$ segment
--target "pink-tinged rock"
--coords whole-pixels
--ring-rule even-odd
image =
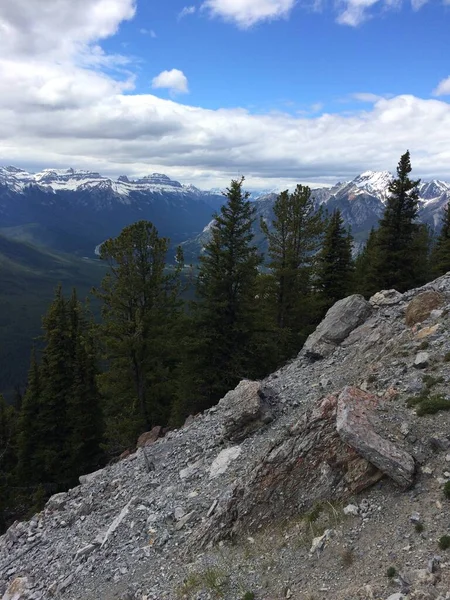
[[[414,458],[409,454],[378,434],[374,429],[370,421],[370,414],[378,402],[376,397],[355,387],[345,387],[338,398],[336,421],[336,429],[341,439],[350,446],[361,456],[400,485],[405,488],[413,484],[415,469]]]
[[[162,432],[162,426],[154,426],[150,431],[142,433],[139,437],[136,444],[137,448],[139,448],[151,445],[156,442],[159,437],[161,436]]]

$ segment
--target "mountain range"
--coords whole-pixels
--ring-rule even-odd
[[[216,190],[202,191],[191,185],[184,185],[159,173],[133,180],[123,175],[115,180],[90,171],[60,170],[47,170],[34,174],[15,167],[0,167],[0,364],[0,391],[10,393],[15,384],[25,380],[33,337],[39,336],[41,317],[46,311],[57,284],[62,283],[66,294],[76,285],[80,296],[84,298],[92,286],[97,286],[105,273],[105,267],[96,257],[95,250],[105,239],[117,235],[123,227],[140,219],[152,220],[161,235],[169,237],[174,245],[182,243],[187,264],[196,262],[210,234],[213,215],[224,201],[224,196]],[[356,250],[361,246],[372,226],[376,226],[384,208],[392,175],[387,172],[373,172],[367,171],[349,182],[338,183],[330,188],[321,187],[312,191],[317,206],[321,205],[329,211],[339,207],[346,222],[351,226]],[[420,183],[420,219],[438,230],[443,209],[450,199],[450,183],[438,181]],[[255,223],[256,244],[265,250],[265,239],[259,227],[260,218],[271,224],[276,192],[259,195],[254,192],[251,197],[257,212]]]
[[[163,174],[156,173],[137,179],[130,179],[125,175],[113,179],[91,171],[46,169],[39,173],[33,174],[13,166],[0,167],[0,235],[55,250],[94,258],[96,248],[107,238],[118,234],[124,226],[141,219],[151,220],[162,235],[169,237],[174,245],[183,242],[189,261],[194,261],[208,236],[212,215],[223,204],[224,196],[218,190],[204,191],[190,185],[183,185]],[[346,223],[351,226],[357,245],[364,241],[372,226],[376,226],[384,208],[393,175],[387,171],[378,172],[366,171],[351,181],[337,183],[333,186],[313,189],[312,194],[317,206],[322,206],[329,211],[339,208]],[[434,229],[439,229],[442,211],[450,199],[450,183],[437,180],[420,182],[419,219]],[[253,192],[251,196],[257,211],[255,231],[260,242],[262,237],[258,225],[260,216],[270,224],[273,217],[272,207],[277,196],[276,192],[258,195]]]
[[[394,176],[388,171],[376,172],[368,171],[359,175],[351,181],[336,183],[333,187],[312,189],[312,196],[317,207],[321,206],[329,212],[339,209],[346,224],[350,226],[355,242],[354,247],[356,253],[360,250],[372,227],[376,227],[384,209],[389,193],[389,185]],[[433,180],[428,182],[424,181],[419,184],[419,221],[428,224],[433,231],[439,230],[444,207],[450,202],[450,183],[445,181]],[[273,192],[259,196],[255,201],[256,217],[254,226],[255,240],[261,251],[266,251],[266,241],[259,225],[261,218],[270,226],[274,217],[273,206],[278,194]],[[213,221],[210,221],[199,235],[183,243],[186,259],[194,262],[208,240]]]
[[[141,219],[152,220],[161,235],[170,237],[173,243],[177,243],[194,235],[202,229],[223,201],[223,196],[217,193],[201,191],[193,186],[185,186],[161,174],[155,173],[133,181],[124,175],[115,180],[95,172],[68,170],[45,170],[35,175],[12,166],[0,168],[0,234],[37,245],[93,258],[95,247],[109,237],[118,235],[125,226]]]

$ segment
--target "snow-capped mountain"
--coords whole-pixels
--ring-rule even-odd
[[[141,219],[151,220],[158,229],[160,234],[171,238],[172,242],[177,243],[198,233],[210,221],[212,214],[225,201],[222,195],[200,190],[192,185],[184,185],[162,174],[154,173],[138,179],[131,179],[124,175],[114,179],[95,172],[70,169],[64,170],[46,169],[38,173],[30,173],[12,166],[0,167],[0,233],[17,237],[23,236],[27,241],[61,250],[92,256],[95,248],[104,239],[117,235],[124,226]]]
[[[372,227],[376,227],[383,213],[385,204],[389,196],[389,185],[395,176],[387,171],[378,172],[366,171],[350,181],[337,183],[333,187],[312,189],[312,195],[317,206],[322,206],[326,211],[331,212],[336,209],[340,210],[344,220],[351,227],[355,242],[356,252],[361,247]],[[444,207],[450,202],[450,183],[434,180],[429,182],[421,182],[419,186],[419,220],[430,225],[432,230],[439,230]],[[262,217],[270,227],[273,217],[273,205],[278,195],[273,193],[260,196],[254,202],[256,210],[256,216],[254,228],[256,242],[262,251],[266,249],[259,224]],[[200,252],[208,240],[212,222],[197,237],[182,244],[191,260]]]
[[[193,194],[205,197],[210,195],[215,196],[219,194],[204,192],[191,185],[185,186],[163,174],[155,173],[134,180],[129,178],[125,175],[119,176],[117,180],[103,176],[96,172],[77,170],[70,168],[66,170],[46,169],[38,173],[30,173],[12,166],[0,167],[0,184],[6,185],[15,191],[23,191],[26,187],[34,185],[46,191],[55,193],[59,191],[79,191],[99,189],[112,191],[119,196],[129,196],[132,191],[161,194],[168,193]]]

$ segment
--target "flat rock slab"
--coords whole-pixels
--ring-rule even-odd
[[[241,448],[238,446],[225,449],[220,452],[211,465],[209,474],[211,479],[212,479],[226,472],[230,463],[238,457],[241,453]]]
[[[350,446],[360,455],[404,488],[409,487],[413,482],[415,470],[415,464],[412,456],[375,432],[370,421],[370,414],[377,403],[377,398],[370,394],[354,387],[345,387],[339,396],[338,400],[336,420],[336,429],[341,439]]]
[[[327,313],[324,319],[319,325],[313,334],[309,336],[304,345],[303,350],[308,358],[317,359],[323,358],[331,354],[336,347],[348,337],[350,333],[360,325],[365,322],[372,312],[372,306],[360,295],[356,294],[343,299],[334,304]]]
[[[224,413],[223,433],[226,439],[237,442],[241,441],[260,428],[273,420],[273,414],[268,399],[268,390],[263,389],[259,381],[243,380],[237,385],[235,389],[227,393],[221,400],[219,404]]]

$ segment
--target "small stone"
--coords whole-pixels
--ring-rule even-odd
[[[410,521],[415,524],[416,524],[421,522],[421,518],[419,513],[417,512],[413,512],[410,517]]]
[[[415,359],[414,362],[414,367],[416,368],[423,369],[425,368],[429,365],[430,357],[429,353],[427,352],[422,351],[417,354]]]
[[[343,511],[345,515],[349,515],[356,516],[359,514],[359,507],[353,504],[350,504],[345,507],[344,507]]]
[[[190,520],[195,513],[195,511],[191,511],[191,512],[185,515],[176,523],[175,528],[177,531],[183,528],[186,523]]]

